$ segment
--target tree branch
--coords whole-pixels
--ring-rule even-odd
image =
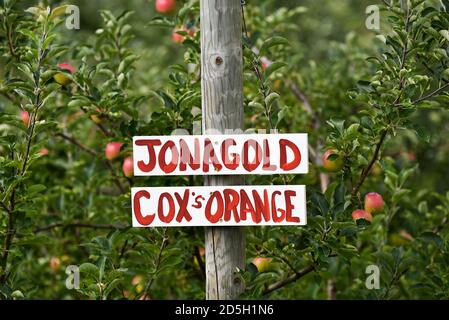
[[[34,89],[35,95],[33,104],[34,108],[31,117],[26,140],[26,148],[21,169],[19,173],[19,177],[23,177],[26,172],[29,159],[30,151],[35,129],[38,112],[42,105],[41,96],[42,88],[41,90],[40,83],[41,77],[40,77],[44,52],[39,48],[36,70],[38,71],[37,74],[34,78]],[[3,283],[7,280],[7,273],[6,271],[10,248],[14,239],[15,232],[14,225],[14,213],[16,201],[15,197],[17,185],[12,188],[10,198],[10,206],[8,214],[7,230],[1,258],[0,282]],[[45,29],[41,39],[41,44],[46,40],[47,36]]]
[[[0,205],[4,210],[6,213],[9,213],[10,211],[6,204],[0,201]]]
[[[92,120],[90,121],[94,122],[97,127],[102,131],[104,135],[110,137],[114,135],[108,130],[100,123],[98,123],[96,122]],[[89,113],[83,108],[80,109],[86,114]]]
[[[368,175],[374,164],[377,160],[379,156],[380,150],[383,144],[385,139],[388,132],[388,129],[384,129],[381,134],[379,142],[376,145],[375,151],[369,163],[366,168],[363,169],[360,177],[357,183],[354,187],[351,193],[353,197],[357,195],[360,189]]]
[[[116,174],[112,165],[110,161],[109,160],[105,160],[105,163],[107,167],[111,173],[113,180],[119,189],[121,193],[125,193],[125,190],[120,180]]]
[[[311,265],[291,275],[284,279],[272,284],[267,286],[263,291],[263,295],[266,295],[271,293],[279,289],[284,287],[289,284],[294,282],[311,272],[315,269],[315,265]]]
[[[74,138],[64,133],[59,133],[56,135],[68,141],[82,150],[96,157],[98,154],[98,152],[97,151],[83,145]]]
[[[383,144],[388,133],[388,128],[385,128],[381,133],[380,138],[376,146],[375,151],[367,167],[362,170],[359,180],[353,188],[351,194],[354,198],[357,195],[360,189],[374,164],[378,159],[380,151]],[[410,7],[407,7],[407,11],[404,18],[404,25],[406,34],[406,38],[403,50],[402,57],[400,61],[400,69],[403,69],[405,67],[408,53],[409,53],[408,49],[409,33],[411,13]],[[401,99],[403,91],[405,84],[405,78],[402,76],[399,81],[399,93],[392,105],[394,106],[398,104]]]
[[[435,90],[426,95],[419,98],[412,102],[412,104],[416,104],[421,102],[432,98],[436,95],[443,91],[449,87],[449,83],[444,84],[446,85],[441,86]]]
[[[70,228],[80,228],[101,229],[116,229],[121,230],[127,228],[126,226],[117,226],[110,224],[91,224],[75,222],[76,223],[67,223],[69,224],[61,223],[56,223],[41,227],[38,227],[33,230],[36,233],[42,232],[49,231],[56,228],[61,228],[65,229]]]
[[[305,95],[300,89],[293,81],[289,80],[286,83],[289,88],[297,99],[302,102],[306,111],[310,116],[312,120],[313,126],[315,129],[319,129],[320,125],[318,121],[318,118],[311,105],[308,99]]]
[[[311,118],[313,127],[315,130],[319,130],[320,126],[319,118],[316,113],[313,109],[311,104],[307,97],[296,84],[292,81],[288,79],[287,85],[297,99],[302,102],[305,110]],[[312,156],[314,163],[318,166],[322,166],[321,159],[322,155],[320,151],[318,151],[322,148],[322,144],[319,140],[317,143],[316,149],[309,144],[310,155]],[[320,172],[319,175],[321,190],[323,193],[327,190],[329,183],[329,175],[323,172]]]
[[[98,152],[82,144],[74,138],[66,134],[62,133],[58,133],[57,135],[61,137],[79,148],[84,151],[96,157],[98,156]],[[120,181],[119,177],[116,174],[112,165],[110,161],[106,160],[105,159],[104,163],[106,167],[110,172],[113,178],[114,183],[116,184],[119,189],[121,193],[125,193],[125,189]]]
[[[162,242],[160,248],[158,256],[156,262],[155,271],[151,276],[150,280],[147,283],[145,287],[145,289],[142,296],[145,298],[150,290],[155,278],[155,274],[158,272],[162,258],[162,255],[165,248],[166,247],[168,238],[166,236],[166,229],[164,229],[164,233]]]

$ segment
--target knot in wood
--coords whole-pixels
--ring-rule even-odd
[[[216,66],[217,65],[221,65],[223,62],[223,58],[221,56],[217,56],[215,59]]]

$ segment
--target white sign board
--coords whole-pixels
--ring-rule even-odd
[[[270,174],[308,174],[308,149],[307,134],[242,134],[240,135],[158,136],[137,136],[133,138],[134,175],[139,176],[194,175],[225,175]]]
[[[290,225],[297,226],[306,224],[306,201],[305,186],[301,185],[284,186],[276,185],[268,186],[215,186],[193,187],[170,187],[132,188],[132,219],[133,227],[171,227],[194,226],[265,226]]]

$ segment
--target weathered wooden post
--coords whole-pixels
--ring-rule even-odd
[[[242,13],[240,0],[201,0],[200,4],[201,18],[201,41],[202,109],[203,135],[208,129],[216,130],[224,134],[226,130],[243,129],[243,87],[242,32]],[[205,231],[206,255],[206,298],[210,300],[217,300],[236,299],[243,290],[243,283],[236,272],[237,268],[243,268],[245,264],[245,236],[243,227],[207,227]],[[239,176],[206,176],[204,185],[243,185],[243,178]]]
[[[203,134],[199,136],[133,136],[133,150],[134,176],[205,175],[205,186],[175,187],[132,187],[132,219],[134,227],[182,227],[205,226],[206,258],[206,298],[211,300],[237,299],[244,289],[244,284],[238,272],[245,267],[245,236],[243,226],[307,225],[305,185],[273,186],[244,186],[243,174],[307,174],[308,170],[307,134],[263,134],[243,135],[243,70],[242,47],[242,12],[240,0],[201,0],[201,58]],[[167,162],[167,156],[172,158]]]

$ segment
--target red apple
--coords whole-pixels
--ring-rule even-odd
[[[259,272],[264,272],[269,271],[271,266],[272,258],[258,257],[257,257],[253,259],[252,262],[257,268]]]
[[[331,172],[335,172],[339,171],[343,168],[344,164],[343,157],[337,153],[337,151],[329,149],[324,154],[322,158],[323,166],[327,171]]]
[[[407,153],[407,157],[410,162],[412,162],[416,161],[417,157],[415,152],[414,151],[410,151]]]
[[[128,157],[124,159],[122,167],[123,172],[126,177],[132,177],[133,175],[133,159],[132,157]]]
[[[181,29],[175,29],[174,31],[173,29],[172,36],[172,40],[176,43],[183,43],[185,39],[185,36],[182,35],[176,32],[181,31],[185,31]]]
[[[366,220],[370,222],[372,221],[372,215],[364,210],[359,209],[352,212],[352,219],[355,221],[362,219]]]
[[[155,7],[156,11],[160,13],[168,13],[173,12],[176,8],[176,4],[175,0],[156,0]]]
[[[40,154],[38,155],[45,156],[49,154],[49,150],[46,148],[42,148],[38,153]]]
[[[144,278],[140,275],[137,275],[133,277],[131,283],[131,284],[135,286],[141,283],[143,279]]]
[[[267,57],[263,56],[260,58],[262,69],[265,70],[272,64],[272,60],[271,62]]]
[[[60,69],[68,71],[73,74],[74,73],[76,72],[76,68],[72,65],[69,63],[61,63],[57,65]]]
[[[63,86],[64,86],[71,82],[71,78],[66,74],[62,72],[58,72],[60,73],[56,73],[53,78],[59,84]],[[70,73],[74,73],[76,70],[74,66],[69,63],[60,63],[59,65],[58,63],[58,68],[62,70],[67,71]]]
[[[26,126],[28,126],[30,121],[30,116],[28,112],[23,110],[20,113],[20,117],[22,121],[25,125]]]
[[[385,203],[381,195],[377,193],[373,192],[366,194],[365,199],[365,203],[364,207],[367,212],[371,214],[379,212],[381,212],[384,208]]]
[[[60,264],[60,259],[57,257],[51,257],[50,262],[50,268],[55,271],[56,270],[59,268]]]
[[[107,144],[105,150],[105,155],[108,160],[112,160],[116,158],[120,155],[120,151],[122,144],[121,142],[111,142]]]
[[[172,35],[172,40],[177,43],[182,43],[185,41],[186,37],[187,36],[182,35],[177,32],[181,31],[185,32],[191,37],[193,37],[195,34],[195,29],[193,28],[188,28],[185,26],[181,26],[183,27],[178,27],[173,30]]]
[[[131,282],[134,287],[135,285],[135,289],[136,293],[141,293],[144,289],[145,288],[144,284],[143,277],[139,275],[135,275],[137,276],[134,276]]]
[[[399,233],[400,236],[408,240],[413,241],[414,239],[412,235],[406,231],[405,230],[401,230]]]

